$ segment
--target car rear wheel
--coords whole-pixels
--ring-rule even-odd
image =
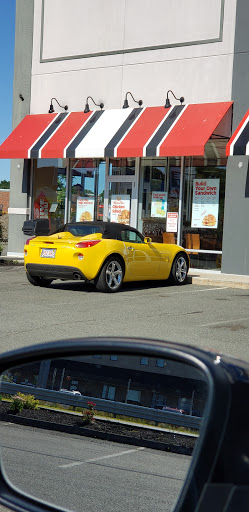
[[[123,280],[124,274],[123,264],[119,258],[115,257],[111,257],[106,261],[99,274],[95,281],[95,284],[98,291],[111,293],[116,292],[121,288]]]
[[[37,286],[43,287],[47,287],[52,283],[53,279],[48,279],[37,276],[31,276],[26,270],[26,275],[28,280],[32,285]]]
[[[188,266],[188,261],[187,256],[183,253],[179,253],[175,258],[175,259],[172,266],[170,277],[170,281],[177,285],[181,285],[185,284],[187,280]]]

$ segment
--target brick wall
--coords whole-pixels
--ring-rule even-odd
[[[9,202],[9,189],[0,189],[0,207],[1,209],[1,204],[3,205],[2,210],[2,211],[7,213],[8,212]]]

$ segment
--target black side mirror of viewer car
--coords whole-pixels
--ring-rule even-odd
[[[86,338],[60,341],[9,352],[0,356],[0,420],[1,436],[0,503],[15,510],[25,511],[82,510],[125,511],[131,509],[148,511],[202,512],[210,510],[236,512],[247,510],[249,499],[249,415],[247,406],[249,379],[249,364],[218,354],[179,344],[154,340],[115,338]]]

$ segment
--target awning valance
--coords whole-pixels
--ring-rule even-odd
[[[0,158],[86,158],[123,157],[187,156],[204,155],[205,145],[212,135],[221,136],[230,136],[232,102],[182,105],[173,106],[167,109],[163,107],[157,107],[118,109],[101,111],[64,113],[60,114],[47,114],[27,115],[0,147]]]
[[[248,110],[242,120],[233,134],[226,147],[226,156],[237,155],[249,155],[249,110]]]

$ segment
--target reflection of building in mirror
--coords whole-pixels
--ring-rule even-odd
[[[161,410],[166,410],[201,417],[205,408],[207,391],[206,379],[199,369],[185,363],[153,357],[107,354],[97,354],[90,356],[81,356],[73,358],[51,360],[34,363],[26,366],[13,369],[7,373],[11,376],[12,382],[19,385],[33,386],[33,390],[42,388],[52,391],[64,389],[68,391],[78,391],[83,396],[107,400]],[[7,379],[7,374],[1,379]]]

